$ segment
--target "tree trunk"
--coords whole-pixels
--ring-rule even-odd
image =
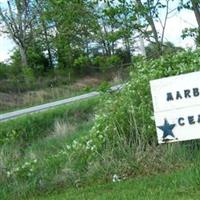
[[[200,46],[200,4],[198,3],[196,2],[198,1],[192,0],[191,0],[193,9],[196,19],[198,26],[198,31],[196,39],[196,45],[199,46]]]
[[[49,66],[51,68],[53,68],[53,61],[51,51],[51,49],[48,37],[47,28],[44,21],[42,19],[42,24],[44,32],[45,41],[48,54]]]
[[[194,13],[198,24],[199,29],[200,27],[200,8],[199,3],[196,2],[198,1],[192,0],[191,0],[193,8]]]
[[[20,54],[21,58],[21,62],[22,66],[28,66],[27,56],[26,51],[23,47],[19,46]]]
[[[152,16],[148,15],[150,14],[145,14],[145,17],[147,21],[151,27],[153,35],[156,45],[158,49],[159,54],[162,55],[162,51],[161,44],[159,40],[158,33],[156,29],[155,24],[153,20]],[[136,3],[142,8],[144,8],[144,6],[141,1],[142,0],[136,0]]]
[[[125,37],[124,39],[125,43],[124,41],[125,45],[125,47],[127,55],[125,62],[127,63],[131,62],[131,47],[129,38]]]

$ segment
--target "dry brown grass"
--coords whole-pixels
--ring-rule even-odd
[[[63,121],[61,120],[57,120],[54,125],[54,130],[52,134],[53,137],[57,137],[66,135],[70,135],[71,134],[75,131],[76,127],[75,125],[68,122]]]
[[[0,112],[6,112],[22,108],[36,105],[53,101],[60,99],[71,97],[81,93],[85,92],[85,89],[89,88],[94,88],[100,85],[103,81],[107,81],[111,83],[111,85],[119,84],[123,79],[122,80],[122,75],[120,71],[118,72],[112,71],[103,75],[86,76],[82,78],[77,80],[73,83],[69,84],[64,84],[59,86],[51,85],[47,88],[43,89],[39,89],[34,91],[28,91],[20,93],[8,92],[0,92]],[[42,80],[38,80],[41,84],[42,85]]]
[[[57,100],[58,99],[66,98],[71,97],[83,92],[83,91],[86,87],[93,88],[99,85],[102,81],[100,77],[89,77],[89,76],[81,79],[77,81],[70,85],[63,85],[56,87],[49,87],[45,89],[42,89],[34,91],[29,91],[21,93],[0,93],[0,112],[4,112],[17,109],[17,108],[21,108],[31,106],[48,102]]]

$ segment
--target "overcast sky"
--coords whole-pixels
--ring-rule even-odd
[[[165,40],[168,41],[173,42],[175,45],[183,47],[189,47],[193,48],[195,46],[194,43],[193,39],[189,38],[188,38],[184,40],[181,37],[182,30],[187,27],[187,28],[192,27],[197,27],[197,25],[195,17],[193,12],[186,10],[182,10],[180,13],[176,12],[171,15],[167,22],[167,24],[165,36]],[[5,35],[0,35],[0,62],[8,60],[14,46],[15,46],[11,39],[10,39]],[[0,3],[4,3],[7,1],[5,0],[0,0]],[[158,23],[157,22],[157,27],[160,27]],[[177,5],[171,5],[172,7]],[[164,16],[164,13],[160,13],[163,14]]]

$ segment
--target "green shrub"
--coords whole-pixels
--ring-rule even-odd
[[[9,66],[5,64],[1,63],[0,64],[0,80],[5,79],[7,78],[9,74],[8,71],[9,71],[8,68]]]
[[[98,86],[98,91],[105,92],[109,90],[111,86],[108,82],[104,81]]]
[[[3,92],[22,92],[30,89],[34,89],[35,87],[35,77],[34,72],[32,68],[25,67],[11,66],[7,66],[4,70],[4,75],[2,74],[0,74],[1,84],[0,91]],[[0,73],[3,72],[0,67]]]
[[[91,67],[91,61],[89,57],[87,56],[85,56],[81,55],[81,56],[74,60],[74,65],[76,72],[83,74],[89,71],[88,68],[89,67]]]
[[[150,143],[156,140],[156,133],[154,121],[150,118],[153,116],[153,111],[151,98],[149,81],[151,80],[189,72],[198,71],[200,68],[200,49],[194,52],[190,51],[186,52],[182,52],[173,56],[162,57],[158,59],[154,60],[142,60],[134,64],[134,71],[131,72],[131,79],[126,85],[122,91],[114,96],[106,96],[99,111],[95,126],[96,132],[104,133],[105,137],[110,137],[111,142],[115,138],[116,134],[126,134],[129,139],[136,141],[140,140],[142,138],[144,142]]]
[[[93,59],[93,65],[95,65],[101,72],[105,72],[109,70],[109,69],[114,67],[116,68],[121,64],[121,60],[119,56],[115,55],[111,56],[107,56],[109,57],[103,56],[97,56],[97,57]]]

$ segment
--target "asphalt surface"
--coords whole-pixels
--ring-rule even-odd
[[[24,109],[18,110],[16,111],[3,114],[0,115],[0,122],[4,121],[8,121],[9,120],[14,119],[21,116],[33,113],[45,111],[56,107],[62,105],[68,104],[74,102],[79,101],[90,98],[100,95],[100,92],[93,92],[85,94],[79,96],[68,98],[66,99],[53,102],[40,105]],[[108,91],[109,92],[114,92],[120,90],[123,86],[122,84],[111,87]]]

